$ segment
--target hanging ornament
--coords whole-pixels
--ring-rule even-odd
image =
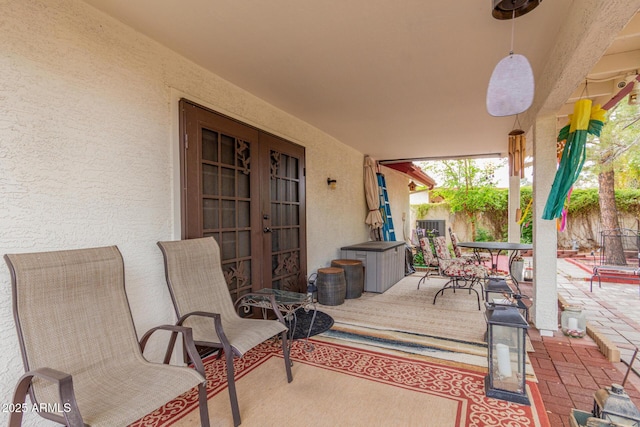
[[[501,60],[496,66],[491,76],[488,87],[486,101],[487,110],[490,115],[499,117],[519,114],[527,110],[531,105],[533,101],[534,91],[534,81],[533,72],[528,60],[524,55],[514,54],[513,48],[515,21],[515,10],[512,11],[512,23],[511,46],[509,55]]]
[[[581,99],[574,104],[574,113],[569,116],[570,123],[559,131],[558,141],[566,140],[558,168],[542,217],[548,220],[561,217],[565,200],[571,188],[579,176],[586,158],[586,144],[587,134],[599,136],[605,119],[605,111],[598,105],[592,106],[591,99]]]
[[[526,154],[526,139],[524,131],[515,127],[516,123],[519,125],[519,120],[516,114],[516,120],[514,124],[514,129],[509,133],[508,142],[508,148],[509,164],[510,176],[520,176],[520,178],[524,178],[524,161]]]
[[[532,69],[525,55],[511,54],[504,58],[498,63],[493,72],[488,87],[486,104],[488,113],[493,116],[499,117],[513,115],[521,113],[525,111],[532,105],[534,93],[534,79]]]

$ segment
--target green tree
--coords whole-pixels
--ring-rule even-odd
[[[625,153],[621,154],[619,164],[627,166],[619,169],[615,176],[615,187],[621,189],[640,189],[640,143],[636,143]]]
[[[495,171],[500,163],[491,163],[481,166],[474,159],[462,159],[460,160],[447,160],[436,162],[423,162],[420,166],[428,172],[438,176],[441,183],[440,187],[433,190],[433,195],[443,197],[449,205],[452,213],[463,212],[471,225],[472,237],[475,241],[477,220],[480,213],[499,208],[503,203],[495,197],[495,192],[491,191],[495,186]]]
[[[618,181],[622,180],[623,182],[637,180],[638,172],[636,167],[632,172],[627,162],[638,162],[638,156],[636,148],[640,139],[640,127],[637,123],[640,119],[640,111],[637,105],[629,105],[627,96],[607,113],[607,120],[598,139],[594,140],[593,149],[593,157],[598,178],[600,210],[600,217],[603,229],[608,230],[620,228],[615,196],[616,178],[616,169],[618,172]],[[624,255],[621,239],[613,239],[605,244],[607,249],[608,263],[624,263]]]

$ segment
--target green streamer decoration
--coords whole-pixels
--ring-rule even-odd
[[[576,102],[574,108],[574,112],[569,118],[571,122],[559,132],[558,141],[566,141],[555,178],[541,219],[551,220],[561,217],[565,201],[570,190],[580,174],[586,158],[586,140],[588,134],[599,136],[604,124],[606,111],[598,105],[592,106],[592,101],[588,99],[583,99]]]

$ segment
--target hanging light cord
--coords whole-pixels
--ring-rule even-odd
[[[584,87],[580,95],[580,99],[589,98],[588,85],[588,81],[589,80],[585,79]]]
[[[521,129],[521,125],[519,121],[519,114],[516,114],[516,118],[515,118],[513,126],[512,131],[517,129]],[[518,127],[515,126],[518,125]]]
[[[510,55],[513,55],[514,53],[514,43],[515,23],[515,8],[512,13],[512,23],[511,38],[511,42]]]

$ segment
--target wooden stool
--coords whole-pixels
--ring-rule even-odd
[[[344,271],[342,268],[329,267],[318,269],[317,274],[318,302],[323,305],[333,306],[343,304],[346,296],[346,285]]]
[[[341,268],[344,270],[346,285],[346,299],[358,298],[362,295],[364,288],[364,267],[362,261],[353,259],[337,259],[331,261],[331,267],[336,267]]]

